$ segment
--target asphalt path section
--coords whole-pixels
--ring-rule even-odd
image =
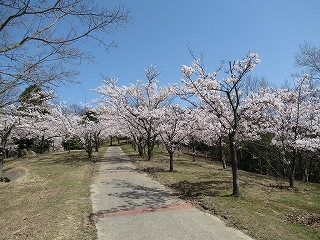
[[[92,191],[91,195],[93,208],[93,213],[97,218],[96,224],[98,240],[121,240],[128,239],[132,240],[180,239],[191,240],[200,239],[204,240],[209,239],[247,240],[252,239],[237,229],[226,227],[223,221],[212,215],[199,210],[188,203],[182,200],[167,188],[136,169],[123,152],[119,146],[113,146],[108,148],[105,158],[101,163],[97,178],[92,186]]]

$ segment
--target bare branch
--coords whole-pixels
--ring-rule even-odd
[[[294,56],[295,62],[295,66],[302,69],[302,74],[299,75],[302,75],[306,73],[310,74],[310,79],[312,79],[318,81],[320,80],[320,47],[318,47],[308,42],[304,42],[304,44],[299,45],[299,50]]]
[[[22,84],[37,83],[39,86],[44,85],[54,87],[59,86],[68,82],[74,82],[74,78],[78,73],[75,67],[83,62],[81,60],[92,61],[94,56],[88,51],[80,51],[79,44],[84,42],[89,43],[95,42],[106,51],[111,47],[117,46],[113,40],[106,40],[105,36],[116,31],[120,28],[125,27],[131,20],[129,14],[129,10],[125,9],[124,5],[120,4],[112,9],[97,5],[91,0],[57,0],[53,1],[43,0],[6,0],[0,2],[0,13],[2,17],[0,21],[0,74],[2,81],[0,88],[0,95]],[[69,70],[67,66],[72,66]]]

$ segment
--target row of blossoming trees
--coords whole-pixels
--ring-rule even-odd
[[[28,137],[33,136],[43,141],[49,139],[54,142],[70,138],[77,138],[82,144],[91,158],[93,146],[98,146],[101,139],[105,139],[109,136],[121,136],[130,138],[138,150],[139,155],[143,155],[146,147],[148,160],[152,159],[154,145],[161,140],[170,155],[169,168],[173,172],[173,156],[180,146],[196,142],[206,146],[218,149],[217,154],[225,167],[226,159],[231,163],[233,178],[233,196],[241,196],[238,173],[239,161],[244,150],[250,160],[249,165],[261,164],[262,160],[277,172],[278,165],[282,168],[280,175],[289,179],[290,187],[294,187],[294,180],[297,175],[297,167],[302,168],[306,179],[309,173],[314,175],[317,182],[320,178],[320,162],[317,153],[319,149],[319,89],[311,87],[307,75],[295,81],[293,88],[261,88],[257,91],[246,93],[243,89],[244,79],[260,61],[257,55],[249,52],[245,59],[224,64],[216,72],[208,73],[201,60],[195,59],[190,66],[183,65],[181,69],[183,76],[180,85],[157,86],[157,78],[160,73],[155,66],[151,66],[144,71],[146,82],[139,80],[134,84],[127,86],[117,86],[117,79],[111,77],[95,90],[102,95],[94,108],[87,109],[86,114],[81,115],[72,113],[65,105],[53,105],[48,101],[42,101],[41,109],[34,109],[36,106],[12,107],[6,109],[6,114],[1,114],[1,139],[3,147],[14,138]],[[191,107],[180,107],[175,101],[175,97],[191,103]],[[266,156],[265,152],[271,152],[274,154]],[[42,107],[46,107],[47,111],[43,111]]]
[[[131,138],[137,146],[141,156],[143,147],[147,146],[149,161],[151,157],[156,140],[160,141],[165,145],[170,156],[170,171],[173,171],[173,154],[180,144],[187,144],[191,141],[201,142],[208,146],[220,146],[228,149],[228,155],[232,166],[233,180],[233,196],[241,195],[239,184],[237,152],[249,143],[255,143],[263,138],[271,140],[267,143],[278,153],[277,158],[282,164],[284,175],[288,177],[291,187],[293,187],[297,164],[302,164],[306,174],[308,174],[308,162],[313,153],[319,151],[319,89],[310,87],[307,75],[295,81],[294,89],[283,89],[263,88],[256,92],[250,92],[245,96],[242,90],[245,76],[260,62],[256,54],[248,53],[247,57],[242,60],[228,63],[216,72],[208,73],[200,60],[195,59],[190,66],[182,66],[183,81],[181,86],[169,85],[158,89],[156,77],[160,74],[154,66],[145,70],[146,83],[139,81],[134,85],[120,87],[116,86],[117,79],[109,78],[103,85],[96,89],[102,96],[100,104],[98,108],[102,116],[115,116],[124,128],[123,133]],[[192,103],[192,107],[181,108],[174,104],[173,98],[177,96]],[[319,159],[316,157],[317,172],[319,178]],[[260,157],[256,152],[256,158],[252,157],[254,162]]]
[[[18,104],[9,105],[1,109],[0,134],[1,148],[5,150],[5,154],[9,157],[12,152],[16,153],[24,148],[31,147],[36,148],[40,154],[51,149],[61,149],[63,142],[67,142],[72,139],[78,141],[88,154],[91,159],[94,147],[98,148],[101,144],[103,139],[107,138],[110,130],[104,122],[100,121],[93,110],[89,106],[85,107],[81,113],[73,112],[69,106],[64,102],[59,104],[55,104],[51,101],[54,97],[52,92],[42,90],[34,84],[26,89],[28,90],[26,96],[20,95]],[[21,145],[18,150],[16,145]]]

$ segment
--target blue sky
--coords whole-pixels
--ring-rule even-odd
[[[260,77],[265,76],[270,83],[281,86],[287,78],[291,82],[290,72],[295,72],[293,55],[298,51],[298,46],[306,41],[320,47],[320,0],[314,0],[223,0],[219,1],[209,0],[122,0],[123,4],[130,9],[133,23],[113,34],[104,37],[116,41],[120,47],[111,49],[109,53],[103,52],[102,49],[87,45],[85,47],[96,55],[97,64],[84,65],[80,67],[81,75],[76,79],[83,84],[58,89],[58,94],[70,104],[89,103],[92,99],[99,98],[98,94],[91,90],[102,84],[102,76],[108,76],[113,75],[119,78],[118,85],[127,85],[139,79],[144,80],[143,70],[149,65],[156,65],[162,73],[158,79],[161,86],[170,83],[179,83],[182,76],[180,69],[182,64],[189,65],[192,59],[188,49],[188,45],[197,57],[204,53],[204,62],[209,72],[214,71],[219,65],[221,60],[231,61],[244,58],[248,51],[259,54],[262,63],[257,65],[252,74]],[[99,4],[112,7],[118,5],[121,1],[113,0],[95,0]]]

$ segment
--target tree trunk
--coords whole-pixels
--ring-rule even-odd
[[[2,178],[3,171],[4,157],[4,152],[2,148],[0,146],[0,178]]]
[[[88,154],[88,158],[91,159],[92,157],[93,148],[92,143],[93,141],[91,133],[88,134],[90,135],[87,135],[84,143],[85,149]]]
[[[227,167],[226,160],[223,155],[222,139],[223,138],[219,137],[219,144],[218,148],[219,146],[218,152],[219,150],[218,156],[220,162],[221,160],[223,167],[223,169],[226,169]]]
[[[144,148],[142,144],[143,143],[139,143],[137,144],[138,148],[138,154],[141,158],[143,156],[143,152]]]
[[[237,197],[241,196],[239,180],[238,169],[238,163],[236,153],[236,148],[234,139],[235,135],[235,132],[233,132],[229,134],[229,139],[230,151],[232,168],[233,184],[233,191],[232,196]]]
[[[113,146],[112,137],[111,135],[110,138],[110,146]]]
[[[3,161],[4,160],[0,159],[0,180],[2,178],[3,168]]]
[[[152,160],[153,156],[153,151],[155,144],[155,139],[156,137],[154,136],[152,137],[148,137],[147,140],[147,151],[148,161]]]
[[[88,155],[88,158],[91,159],[92,157],[92,149],[87,151]]]
[[[170,160],[170,170],[168,171],[173,172],[173,155],[174,153],[173,152],[169,152]]]
[[[148,144],[147,148],[148,160],[148,161],[152,160],[153,156],[153,148],[152,144]]]
[[[303,177],[303,182],[308,182],[309,180],[308,176],[309,176],[307,168],[307,160],[305,160],[304,172]]]
[[[263,174],[262,165],[262,160],[260,156],[258,160],[259,160],[259,174]]]
[[[227,167],[227,162],[225,157],[223,155],[222,159],[223,169],[226,169]]]
[[[289,186],[290,188],[294,188],[294,175],[292,171],[289,171],[289,177],[288,175],[289,179]]]
[[[194,141],[193,144],[192,148],[193,152],[193,161],[197,160],[196,159],[196,152],[195,148],[196,150],[195,143]]]
[[[45,143],[44,136],[41,137],[40,150],[40,154],[43,154],[45,151],[45,145],[44,141]]]
[[[290,188],[294,188],[294,184],[295,172],[296,168],[295,163],[296,165],[297,151],[295,150],[294,149],[291,163],[289,166],[289,175],[288,173],[289,181],[289,186]]]
[[[88,155],[88,158],[91,159],[92,157],[93,148],[91,144],[90,143],[86,143],[86,145],[85,149]]]

